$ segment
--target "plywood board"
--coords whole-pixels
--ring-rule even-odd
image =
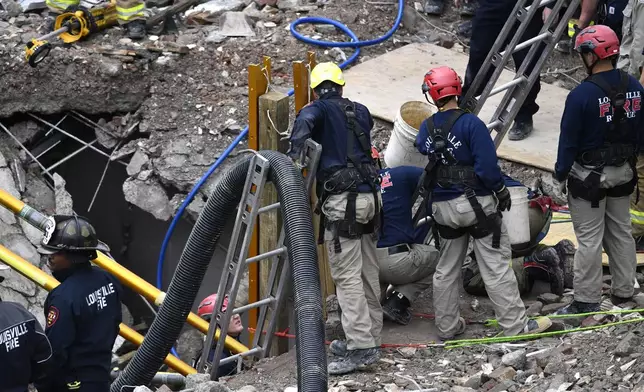
[[[345,97],[358,101],[367,106],[375,117],[388,121],[393,122],[400,107],[406,102],[411,101],[424,100],[421,88],[423,77],[428,70],[436,66],[447,65],[453,68],[464,78],[468,58],[466,54],[427,43],[410,44],[350,68],[345,73],[346,84],[345,89]],[[540,94],[537,99],[540,109],[534,118],[534,131],[527,139],[520,141],[511,141],[505,138],[498,151],[498,155],[502,158],[552,171],[556,160],[560,120],[568,91],[542,82]],[[488,99],[479,115],[487,124],[496,109],[504,93],[500,93]],[[504,70],[496,85],[500,85],[512,80],[514,76],[512,72]]]
[[[557,223],[553,220],[547,235],[541,243],[552,246],[556,245],[560,241],[564,239],[568,239],[574,243],[575,247],[577,247],[577,241],[574,232],[572,222],[561,223]],[[637,257],[637,262],[638,266],[644,266],[644,254],[638,252]],[[602,258],[602,262],[606,267],[608,264],[608,255],[603,251]],[[562,218],[569,217],[569,215],[555,213],[554,218]]]

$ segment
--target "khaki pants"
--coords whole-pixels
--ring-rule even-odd
[[[574,257],[574,296],[577,301],[589,303],[599,303],[601,299],[602,275],[602,246],[606,251],[609,258],[609,263],[612,276],[612,294],[626,299],[633,295],[633,285],[636,266],[636,251],[633,237],[629,211],[630,203],[630,197],[607,197],[600,201],[598,208],[592,208],[590,202],[579,198],[573,198],[568,191],[568,200],[571,217],[578,244],[578,248]],[[624,184],[632,180],[634,174],[630,165],[626,164],[618,167],[610,166],[604,167],[600,182],[600,188],[610,188]],[[583,180],[590,170],[575,163],[569,175]]]
[[[145,4],[143,0],[116,0],[116,8],[119,24],[122,25],[135,20],[145,20]],[[46,4],[51,12],[60,14],[61,13],[71,6],[75,6],[80,4],[80,0],[46,0]]]
[[[620,54],[617,67],[627,72],[634,77],[639,79],[640,76],[639,67],[644,65],[644,56],[641,54],[644,47],[644,2],[637,0],[629,0],[623,12],[624,16],[623,23],[623,36],[620,48]]]
[[[341,321],[347,340],[347,346],[348,350],[371,348],[381,345],[381,331],[383,323],[383,316],[379,298],[379,270],[376,252],[376,242],[377,232],[370,235],[364,235],[359,239],[351,239],[340,237],[341,253],[335,253],[333,237],[331,231],[325,230],[325,243],[327,250],[332,278],[336,286],[336,292],[339,304],[342,310]],[[327,219],[334,221],[344,219],[345,215],[348,192],[338,195],[333,195],[328,198],[322,209]],[[363,224],[368,223],[375,215],[377,205],[372,194],[358,194],[356,201],[356,221]],[[380,197],[377,202],[381,205]]]
[[[392,255],[388,255],[388,248],[378,248],[378,258],[380,273],[380,282],[393,285],[395,291],[401,293],[412,303],[420,293],[429,288],[432,282],[432,276],[436,269],[438,263],[439,255],[438,251],[432,245],[417,244],[413,244],[411,250],[407,252],[403,252]]]
[[[507,229],[503,224],[501,234],[500,248],[496,249],[492,248],[492,234],[486,237],[474,240],[474,249],[481,275],[485,284],[488,295],[494,307],[496,317],[505,334],[509,336],[521,333],[527,323],[525,308],[520,296],[515,275],[510,267],[511,251]],[[455,239],[445,239],[441,237],[441,250],[440,259],[433,280],[433,296],[437,328],[441,338],[452,338],[459,329],[459,304],[462,267],[468,247],[469,235],[465,235]],[[469,227],[478,222],[467,197],[463,195],[455,199],[434,203],[432,208],[435,220],[439,224],[453,228]],[[496,211],[496,200],[493,196],[477,197],[486,215]]]

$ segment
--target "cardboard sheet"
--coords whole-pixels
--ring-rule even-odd
[[[345,94],[348,98],[365,104],[375,117],[388,121],[393,122],[400,107],[406,102],[411,101],[424,100],[421,90],[423,76],[431,68],[443,65],[451,66],[464,78],[468,58],[466,54],[427,43],[415,43],[400,48],[355,66],[345,72],[346,85]],[[534,118],[535,131],[524,141],[510,141],[506,138],[502,143],[498,151],[498,157],[552,171],[556,160],[560,120],[568,90],[543,83],[537,101],[541,108]],[[504,93],[500,93],[488,99],[479,115],[487,123],[493,114]],[[514,76],[512,72],[504,70],[496,85],[500,85],[512,80]]]

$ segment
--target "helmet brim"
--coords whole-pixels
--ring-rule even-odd
[[[110,249],[108,245],[101,241],[98,241],[97,247],[85,248],[63,249],[41,245],[37,249],[38,253],[45,255],[51,255],[61,251],[65,251],[65,250],[73,252],[76,251],[91,251],[93,250],[100,251],[103,253],[109,253]]]

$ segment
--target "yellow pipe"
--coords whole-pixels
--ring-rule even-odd
[[[98,256],[93,262],[113,275],[128,287],[142,295],[147,299],[154,302],[158,306],[160,306],[166,294],[151,284],[138,276],[112,259],[100,252],[97,252]],[[0,188],[0,204],[10,210],[15,214],[41,230],[43,229],[32,222],[29,218],[35,211],[35,210],[5,191]],[[204,334],[208,333],[209,323],[192,312],[187,316],[187,322]],[[234,353],[242,353],[250,349],[230,336],[226,336],[225,343],[225,347]],[[215,332],[215,339],[219,339],[221,334],[218,327]]]
[[[0,259],[5,263],[24,276],[33,281],[48,291],[51,291],[61,283],[54,278],[12,252],[4,246],[0,245]],[[172,355],[168,354],[163,362],[168,366],[185,376],[189,374],[196,374],[196,370],[184,362]],[[143,343],[144,337],[126,325],[121,322],[119,334],[129,341],[139,346]]]

